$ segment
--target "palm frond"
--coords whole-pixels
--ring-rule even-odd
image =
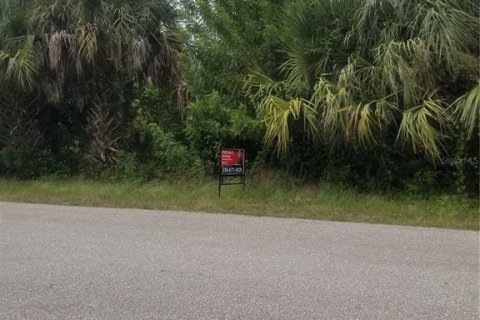
[[[84,24],[79,26],[76,32],[76,39],[78,44],[77,53],[78,57],[77,58],[85,61],[89,64],[93,64],[95,62],[95,58],[97,51],[97,30],[96,26],[89,24]]]
[[[291,84],[281,81],[276,81],[267,75],[258,67],[251,71],[244,80],[244,84],[243,89],[247,96],[255,103],[260,101],[267,96],[281,96],[286,94],[289,86],[291,89]],[[297,92],[301,89],[292,88],[293,93],[299,93]]]
[[[422,152],[434,163],[439,160],[444,149],[442,142],[445,137],[444,131],[445,125],[449,120],[449,116],[442,101],[429,96],[425,98],[421,104],[417,106],[404,111],[397,135],[397,143],[401,143],[403,146],[410,145],[415,152]]]
[[[0,50],[0,60],[5,60],[9,58],[10,56],[9,54],[2,50]]]
[[[353,102],[349,93],[345,87],[338,89],[336,85],[329,81],[324,75],[317,81],[311,101],[320,112],[320,125],[323,137],[328,141],[332,142],[338,138],[343,137],[347,124],[346,117],[344,111],[346,107],[350,106],[350,102]],[[341,98],[342,101],[339,101],[339,90]]]
[[[396,30],[386,25],[387,21],[391,23],[394,19],[386,19],[386,17],[390,17],[401,16],[401,3],[403,1],[389,0],[364,0],[355,13],[353,17],[354,23],[352,27],[353,31],[351,32],[356,36],[351,38],[358,42],[358,46],[362,54],[368,55],[370,48],[374,48],[381,42],[388,42],[397,38]],[[390,31],[385,32],[386,28]]]
[[[112,21],[112,25],[118,38],[127,38],[133,34],[134,30],[135,22],[135,18],[132,14],[131,8],[129,4],[125,4],[114,8],[114,20]]]
[[[26,36],[24,44],[22,48],[18,50],[16,54],[8,58],[8,62],[5,74],[7,78],[11,80],[15,83],[19,85],[23,90],[29,90],[33,87],[34,83],[34,79],[36,75],[37,71],[37,66],[35,57],[34,46],[34,36]],[[3,55],[5,56],[5,52]]]
[[[353,143],[357,143],[364,147],[376,143],[375,136],[376,131],[379,129],[380,125],[379,121],[376,118],[375,110],[374,109],[374,105],[370,103],[363,104],[353,105],[346,109],[348,116],[349,122],[346,129],[346,136],[347,140],[351,140]]]
[[[66,32],[66,30],[60,30],[62,31],[57,31],[47,36],[47,43],[48,53],[49,65],[52,70],[56,72],[61,72],[60,68],[62,67],[62,61],[65,57],[67,51],[71,56],[75,56],[75,41],[74,37]]]
[[[416,10],[416,15],[414,21],[415,36],[421,38],[425,43],[427,47],[435,56],[439,63],[444,62],[448,68],[453,69],[458,68],[460,53],[467,51],[478,43],[480,24],[479,19],[463,9],[459,6],[457,1],[449,0],[437,0],[433,1],[429,0],[422,3]],[[465,2],[473,3],[472,1],[466,0]],[[477,12],[479,11],[477,1]]]
[[[378,68],[371,70],[379,72],[378,74],[371,74],[372,78],[384,79],[385,84],[380,86],[377,92],[378,96],[385,96],[397,93],[401,94],[401,100],[397,99],[397,103],[401,103],[407,107],[415,105],[420,101],[425,91],[428,91],[432,85],[428,75],[432,70],[425,70],[430,65],[429,54],[425,49],[424,43],[419,39],[411,39],[404,42],[392,41],[387,44],[381,44],[375,50],[376,52],[374,65]]]
[[[144,65],[148,60],[151,48],[150,43],[144,38],[140,37],[135,40],[133,44],[133,51],[132,55],[133,61],[133,65],[134,69],[139,70],[141,70]]]
[[[123,66],[124,56],[124,51],[121,40],[114,37],[107,39],[107,48],[108,56],[107,61],[113,65],[116,71],[120,71],[121,70]]]
[[[29,15],[31,24],[35,26],[40,30],[46,32],[50,32],[58,30],[66,30],[69,26],[69,18],[76,16],[74,2],[70,0],[33,0],[29,8]]]
[[[476,128],[478,135],[478,130],[480,114],[480,80],[471,90],[459,98],[452,104],[455,108],[455,114],[456,118],[460,121],[467,131],[467,135],[470,140],[474,132]]]
[[[309,137],[314,139],[318,135],[317,126],[317,113],[313,105],[308,101],[298,98],[287,101],[275,96],[267,96],[260,104],[257,109],[266,126],[266,131],[264,139],[266,145],[275,147],[278,154],[286,153],[288,149],[290,141],[290,130],[291,122],[302,118],[305,131]]]
[[[347,21],[348,17],[356,8],[356,2],[349,0],[328,1],[318,0],[302,0],[289,3],[285,8],[285,14],[282,20],[280,37],[285,46],[288,58],[280,67],[289,82],[303,82],[308,89],[313,89],[316,80],[321,74],[330,72],[340,65],[347,62],[348,54],[343,51],[343,29],[348,25]]]

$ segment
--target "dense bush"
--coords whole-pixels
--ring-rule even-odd
[[[221,147],[243,147],[249,149],[250,153],[255,152],[261,138],[261,126],[259,122],[248,114],[245,106],[241,104],[237,104],[221,96],[216,91],[198,100],[188,106],[185,133],[192,149],[198,154],[205,164],[206,170],[210,173],[214,172],[218,161],[219,151]]]
[[[29,104],[26,106],[21,106],[25,99],[18,96],[16,102],[9,105],[9,109],[0,109],[0,175],[22,178],[31,178],[41,175],[50,174],[60,169],[51,151],[41,130],[37,117],[39,113],[36,106]]]
[[[144,86],[136,89],[136,93],[131,105],[133,113],[137,116],[134,125],[138,130],[138,121],[142,121],[145,123],[156,123],[165,131],[173,134],[178,139],[182,139],[183,135],[184,123],[182,117],[182,112],[174,103],[171,96],[171,91],[155,85],[151,83],[148,83]],[[141,114],[141,118],[137,117]]]
[[[148,84],[141,93],[139,98],[133,101],[132,108],[134,115],[132,122],[132,135],[131,140],[124,149],[117,152],[113,175],[118,178],[137,179],[142,179],[146,180],[172,178],[180,175],[189,177],[201,175],[203,171],[200,159],[178,139],[183,135],[182,124],[178,110],[162,101],[160,91]],[[166,114],[169,109],[172,114]]]

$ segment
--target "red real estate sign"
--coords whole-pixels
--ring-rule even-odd
[[[221,149],[220,156],[220,164],[221,170],[220,175],[245,175],[245,168],[244,163],[245,157],[245,153],[244,149]]]

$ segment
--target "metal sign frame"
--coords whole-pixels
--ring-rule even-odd
[[[219,198],[221,197],[221,189],[222,185],[243,185],[243,190],[245,190],[245,177],[246,179],[245,172],[246,172],[245,167],[245,149],[231,148],[221,148],[219,152],[219,160],[220,164],[219,173],[219,186],[218,190]],[[242,161],[240,165],[242,169],[241,173],[231,172],[225,173],[223,169],[227,167],[231,168],[234,166],[222,166],[222,157],[223,151],[227,151],[240,152],[242,153]],[[240,182],[225,182],[225,178],[230,178],[240,177]],[[235,167],[238,168],[240,167]]]

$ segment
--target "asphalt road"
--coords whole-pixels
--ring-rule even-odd
[[[479,232],[316,221],[183,212],[153,211],[0,203],[0,319],[196,319],[382,319],[479,319]]]

